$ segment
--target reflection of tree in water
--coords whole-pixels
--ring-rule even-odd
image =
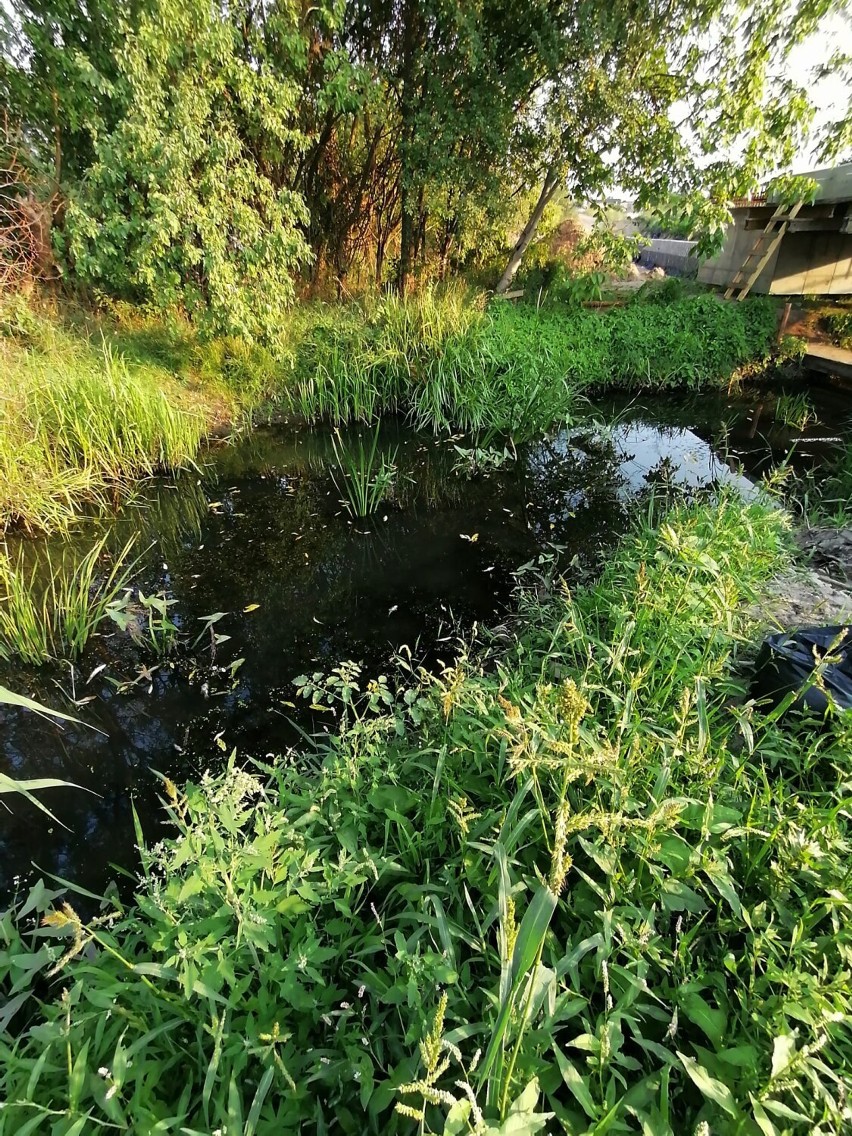
[[[625,522],[625,508],[623,493],[626,481],[620,469],[622,458],[613,438],[600,434],[579,436],[565,431],[524,448],[522,462],[526,477],[525,507],[527,519],[537,539],[565,546],[569,554],[593,555],[607,535],[621,531]]]

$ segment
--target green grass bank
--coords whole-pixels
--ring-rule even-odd
[[[849,834],[851,722],[837,717],[827,729],[765,713],[747,701],[740,672],[754,634],[747,605],[789,556],[784,515],[728,496],[648,517],[614,554],[598,582],[569,595],[558,583],[523,598],[513,641],[477,642],[438,678],[402,669],[397,682],[363,677],[353,665],[299,678],[294,695],[334,707],[338,725],[322,749],[270,768],[233,768],[184,788],[163,786],[179,835],[148,851],[136,902],[127,910],[110,904],[87,926],[57,892],[40,887],[0,920],[0,980],[7,1002],[0,1018],[0,1134],[181,1133],[508,1133],[838,1134],[849,1130],[848,1073],[852,1066]]]
[[[345,305],[307,305],[294,309],[273,350],[230,338],[201,342],[183,320],[150,317],[118,305],[108,317],[57,308],[36,310],[19,298],[0,305],[0,359],[4,372],[0,417],[0,524],[33,530],[66,528],[85,509],[110,501],[141,477],[189,464],[209,431],[265,415],[294,417],[310,422],[372,421],[388,413],[405,415],[420,428],[527,436],[579,414],[582,394],[612,388],[659,390],[696,389],[729,381],[738,368],[769,356],[776,317],[771,303],[722,304],[711,295],[690,296],[667,303],[637,301],[604,313],[564,306],[536,307],[495,302],[486,307],[484,298],[459,287]]]

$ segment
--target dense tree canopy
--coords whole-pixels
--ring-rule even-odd
[[[414,273],[436,273],[498,252],[513,227],[522,229],[500,284],[506,287],[549,201],[559,193],[590,201],[617,187],[656,207],[673,195],[708,235],[720,228],[727,199],[794,160],[808,135],[814,109],[805,88],[789,78],[789,54],[831,18],[849,21],[849,0],[754,0],[613,0],[225,0],[135,0],[131,5],[60,0],[13,0],[3,26],[0,89],[32,152],[32,160],[59,188],[55,236],[67,272],[105,292],[162,304],[179,303],[215,328],[268,336],[299,283],[345,291],[370,283],[408,285]],[[850,149],[849,120],[832,123],[820,141],[826,159]],[[849,74],[848,58],[817,58],[818,70]]]

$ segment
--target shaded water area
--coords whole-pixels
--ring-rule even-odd
[[[379,446],[398,468],[394,490],[375,515],[355,521],[340,507],[331,432],[268,428],[204,453],[197,471],[153,482],[112,516],[90,523],[71,542],[50,542],[52,556],[74,562],[105,532],[116,550],[135,532],[141,556],[133,574],[133,587],[174,598],[170,614],[194,646],[164,662],[112,626],[94,638],[82,660],[35,669],[5,664],[0,683],[81,718],[85,725],[60,724],[0,706],[0,769],[15,778],[56,777],[81,787],[47,790],[41,795],[61,825],[16,796],[0,821],[0,891],[6,896],[17,880],[46,871],[100,892],[121,868],[133,871],[137,862],[133,806],[149,842],[166,833],[155,770],[181,781],[224,762],[230,750],[258,759],[280,754],[300,739],[294,720],[306,731],[321,729],[324,719],[296,702],[293,678],[301,672],[328,671],[346,658],[362,661],[367,672],[377,672],[402,648],[430,667],[449,661],[476,624],[497,625],[510,608],[518,570],[543,554],[556,556],[569,582],[594,569],[608,543],[624,532],[635,504],[655,482],[700,486],[726,480],[753,494],[755,478],[794,451],[795,462],[818,467],[848,434],[849,396],[815,391],[817,418],[801,431],[774,422],[771,395],[611,403],[597,411],[606,426],[558,430],[520,447],[497,472],[466,476],[465,440],[419,436],[394,423],[382,424]],[[342,443],[351,446],[357,431],[349,431]]]

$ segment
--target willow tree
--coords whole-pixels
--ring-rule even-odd
[[[272,36],[288,36],[290,57],[307,54],[302,28],[285,10],[270,9],[262,23],[251,20],[252,5],[211,6],[207,0],[152,0],[115,55],[127,110],[114,129],[94,138],[94,160],[80,184],[71,188],[62,244],[76,277],[103,290],[161,306],[179,305],[212,330],[265,338],[273,337],[294,291],[294,273],[311,255],[303,235],[308,216],[301,196],[284,184],[280,169],[294,163],[307,142],[296,125],[299,79],[267,64]]]
[[[750,192],[768,172],[792,164],[809,139],[815,108],[807,87],[789,77],[791,54],[834,18],[848,22],[852,8],[847,0],[802,0],[793,5],[776,1],[674,0],[663,6],[652,0],[604,5],[592,0],[580,0],[566,25],[562,54],[526,113],[519,116],[513,143],[515,161],[524,167],[523,183],[541,187],[537,201],[513,248],[495,291],[507,290],[549,202],[561,190],[578,199],[593,199],[616,187],[634,193],[640,205],[661,202],[678,192],[704,232],[706,248],[718,237],[728,216],[725,204],[730,197]],[[817,143],[826,160],[850,143],[850,118],[826,128]],[[850,75],[850,59],[824,50],[815,72]]]

